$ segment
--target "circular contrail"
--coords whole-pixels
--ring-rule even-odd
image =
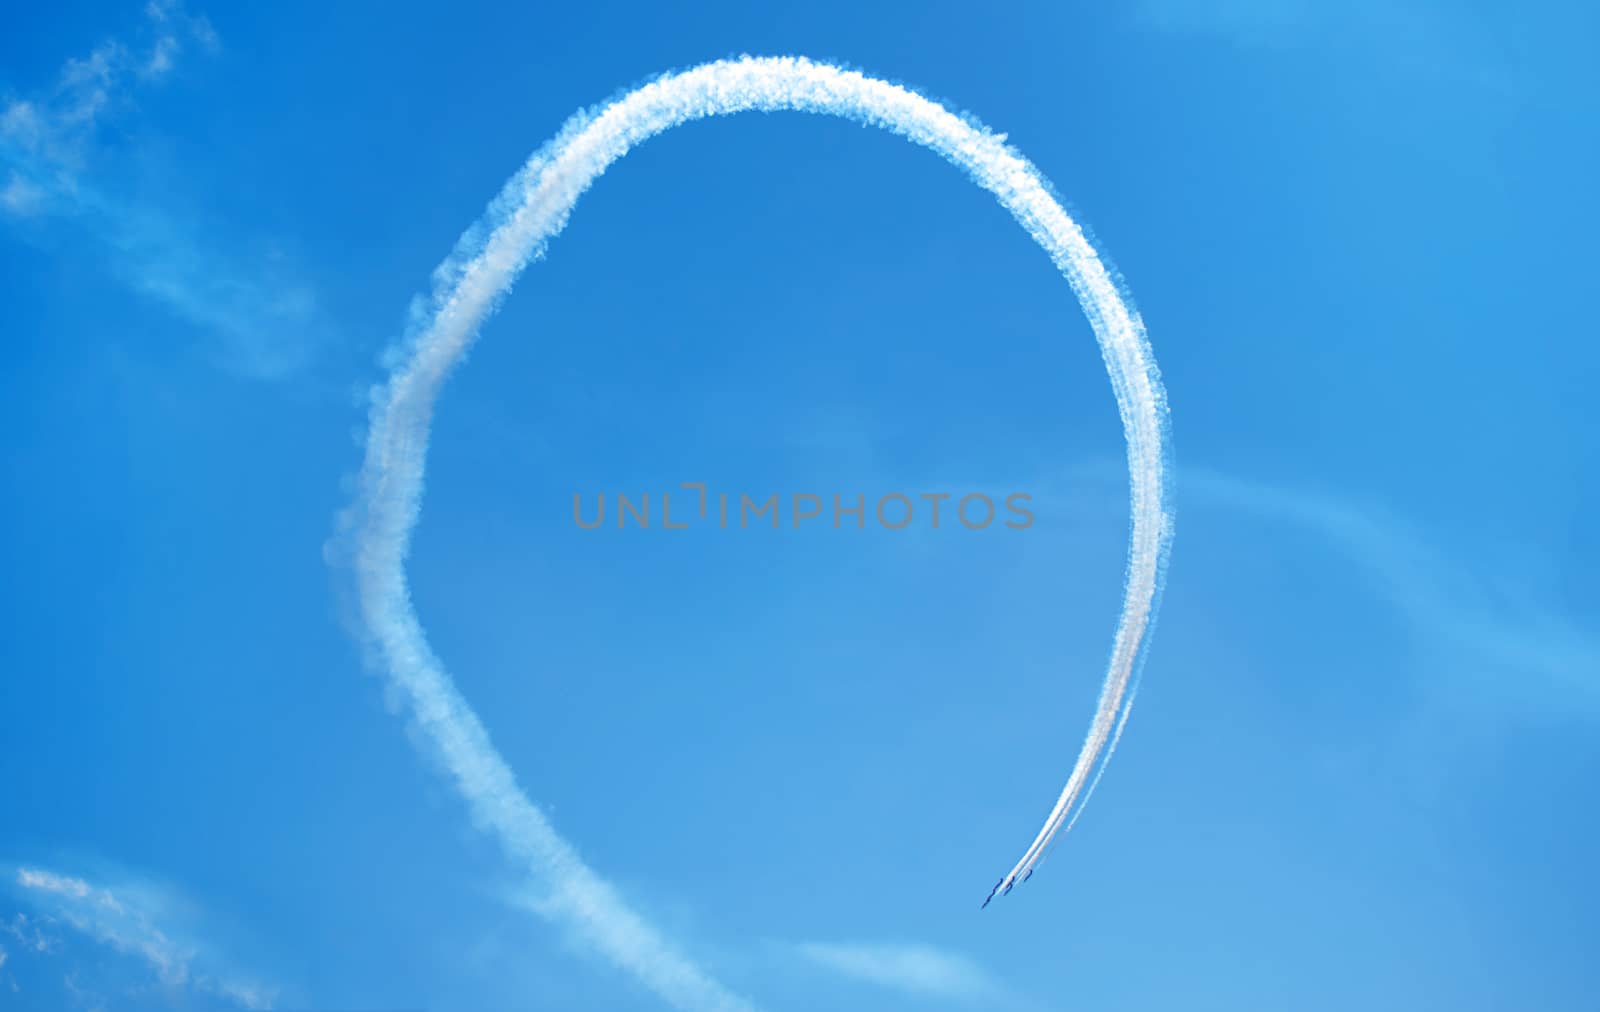
[[[889,130],[940,154],[993,194],[1051,258],[1074,289],[1094,330],[1118,403],[1127,443],[1131,496],[1130,547],[1122,610],[1096,712],[1066,785],[1033,842],[997,888],[1008,888],[1027,874],[1093,784],[1089,779],[1121,729],[1159,601],[1173,521],[1164,475],[1169,457],[1166,396],[1144,328],[1114,276],[1031,163],[982,125],[900,86],[804,58],[744,58],[707,64],[658,78],[600,107],[577,114],[516,175],[435,273],[432,296],[416,300],[406,338],[392,353],[388,378],[373,391],[369,433],[357,497],[345,519],[353,538],[361,620],[388,678],[468,804],[473,820],[534,874],[532,906],[573,931],[677,1008],[746,1010],[751,1007],[673,947],[580,858],[527,796],[431,648],[410,599],[404,563],[419,514],[432,409],[442,384],[520,273],[564,227],[573,206],[598,176],[640,142],[689,121],[738,112],[792,110],[838,116]]]

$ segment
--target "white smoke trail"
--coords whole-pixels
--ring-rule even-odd
[[[1093,777],[1075,801],[1069,800],[1066,806],[1058,805],[1031,849],[1032,858],[1025,857],[1026,867],[1019,872],[1024,876],[1049,856],[1062,837],[1071,832],[1097,788],[1121,740],[1138,690],[1143,659],[1142,652],[1152,634],[1165,582],[1171,533],[1171,510],[1166,515],[1168,530],[1159,561],[1155,581],[1156,592],[1149,605],[1147,623],[1143,633],[1144,641],[1135,660],[1133,672],[1127,681],[1114,729],[1099,761],[1080,755],[1079,766],[1087,762],[1095,766]],[[1169,448],[1165,459],[1171,458]],[[1085,752],[1090,745],[1086,740]],[[1020,873],[1014,868],[1012,875]]]
[[[899,86],[800,58],[745,58],[708,64],[652,81],[602,107],[578,114],[525,165],[437,271],[432,299],[417,301],[406,341],[395,351],[390,378],[374,391],[368,443],[358,497],[347,521],[353,526],[361,616],[389,675],[466,799],[475,821],[540,876],[550,892],[540,911],[573,929],[673,1005],[683,1008],[740,1009],[749,1007],[668,945],[587,866],[526,795],[429,646],[410,599],[404,565],[419,512],[432,408],[443,382],[521,271],[563,227],[576,201],[605,169],[642,141],[688,121],[744,111],[793,110],[839,116],[890,130],[943,155],[993,194],[1046,251],[1076,291],[1101,346],[1127,437],[1132,502],[1131,542],[1124,605],[1097,711],[1068,782],[1040,834],[1008,879],[1015,879],[1060,826],[1110,736],[1139,663],[1157,599],[1172,522],[1163,480],[1166,452],[1166,397],[1142,326],[1108,269],[1033,167],[989,130]]]

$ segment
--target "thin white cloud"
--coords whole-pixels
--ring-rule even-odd
[[[13,147],[12,159],[20,154],[32,159],[36,167],[69,178],[81,168],[95,142],[97,131],[108,117],[133,100],[140,78],[158,77],[171,70],[180,47],[179,36],[165,29],[146,46],[133,46],[116,39],[100,42],[87,56],[67,58],[51,88],[31,98],[11,97],[0,110],[0,139]]]
[[[39,212],[44,204],[44,191],[13,170],[0,192],[0,209],[15,216],[29,216]]]
[[[966,956],[924,944],[866,943],[801,943],[792,947],[796,953],[811,964],[836,974],[923,998],[965,1002],[993,999],[1001,994],[1001,986],[982,967]]]
[[[37,917],[52,927],[63,928],[144,964],[164,988],[188,990],[250,1010],[271,1008],[274,991],[228,967],[196,941],[174,937],[172,928],[157,924],[161,914],[176,905],[165,898],[166,892],[153,884],[133,882],[113,888],[93,884],[84,879],[37,867],[19,866],[11,877],[9,888],[19,901],[31,905]],[[38,923],[19,911],[6,929],[15,937],[31,944],[36,953],[50,953],[58,947],[58,937],[45,934]]]
[[[23,951],[35,953],[49,953],[59,946],[60,941],[57,936],[45,930],[46,925],[30,919],[26,914],[19,911],[13,914],[9,921],[0,921],[0,929],[23,946]]]
[[[1512,96],[1518,92],[1517,75],[1492,30],[1470,10],[1432,0],[1347,0],[1341,4],[1316,0],[1139,0],[1127,8],[1135,21],[1149,29],[1221,40],[1246,49],[1264,52],[1303,53],[1316,49],[1366,56],[1371,68],[1475,88],[1479,100],[1487,96]]]
[[[86,1012],[110,1012],[103,996],[87,988],[79,981],[77,972],[69,972],[64,976],[62,985],[73,1006]]]
[[[1219,472],[1192,467],[1184,471],[1183,491],[1200,502],[1287,521],[1317,534],[1341,550],[1370,580],[1385,601],[1419,631],[1421,647],[1450,656],[1451,681],[1437,685],[1453,699],[1462,700],[1461,688],[1471,672],[1484,672],[1477,685],[1501,703],[1519,701],[1524,715],[1600,715],[1600,636],[1551,605],[1530,582],[1499,572],[1486,572],[1483,559],[1469,566],[1433,546],[1397,518],[1325,495],[1236,478]]]
[[[150,3],[139,42],[105,41],[83,57],[66,60],[53,85],[35,96],[0,98],[0,223],[9,220],[24,238],[51,221],[69,225],[95,243],[116,277],[211,337],[217,364],[242,375],[268,379],[282,378],[301,368],[332,331],[313,291],[278,256],[241,256],[219,248],[201,227],[170,211],[124,194],[99,138],[103,125],[132,105],[140,93],[171,74],[188,48],[218,49],[217,34],[206,19],[189,15],[176,0]]]
[[[151,77],[162,77],[173,68],[180,46],[174,36],[162,36],[152,49],[141,71],[145,75]]]

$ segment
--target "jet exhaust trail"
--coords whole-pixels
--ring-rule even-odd
[[[435,273],[432,294],[414,301],[407,335],[386,361],[391,373],[372,393],[369,434],[355,502],[343,519],[352,536],[361,621],[386,675],[461,793],[476,824],[496,837],[510,857],[526,865],[545,894],[533,903],[544,916],[570,929],[676,1008],[740,1010],[753,1008],[668,943],[586,864],[523,791],[478,718],[431,649],[409,595],[405,564],[420,508],[432,411],[441,386],[528,263],[564,228],[578,199],[607,168],[638,144],[684,122],[737,112],[790,110],[837,116],[888,130],[940,154],[993,194],[1052,259],[1076,293],[1096,335],[1118,403],[1127,443],[1131,497],[1130,551],[1122,610],[1095,715],[1066,785],[1031,846],[997,887],[1008,890],[1029,873],[1074,806],[1125,715],[1157,606],[1172,529],[1172,513],[1164,479],[1169,453],[1166,395],[1143,326],[1112,273],[1034,167],[985,127],[903,87],[802,58],[743,57],[662,76],[602,106],[577,114],[517,173]]]

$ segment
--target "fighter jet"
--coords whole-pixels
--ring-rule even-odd
[[[1022,883],[1026,883],[1033,873],[1035,869],[1030,868],[1021,880]]]
[[[986,908],[987,906],[993,899],[1000,887],[1000,885],[1004,883],[1004,877],[991,889],[990,893],[980,906],[980,910]]]

